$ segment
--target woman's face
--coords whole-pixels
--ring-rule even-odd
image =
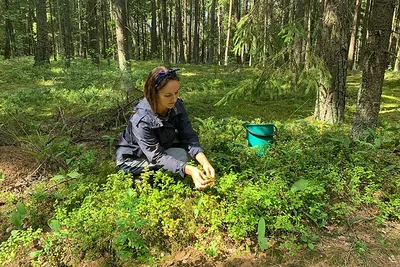
[[[173,80],[169,80],[157,93],[157,108],[156,112],[160,113],[164,112],[168,109],[169,109],[173,108],[179,96],[179,91],[180,85],[179,81]]]

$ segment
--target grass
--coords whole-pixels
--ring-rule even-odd
[[[349,72],[345,123],[342,127],[318,125],[307,125],[303,120],[312,117],[315,99],[313,95],[298,95],[288,94],[275,99],[241,98],[219,106],[215,105],[224,95],[238,86],[242,80],[255,78],[258,72],[254,69],[213,66],[198,66],[183,64],[179,73],[182,85],[180,92],[194,124],[218,167],[222,170],[219,174],[227,183],[217,197],[212,194],[203,194],[204,204],[199,204],[197,193],[177,187],[174,192],[159,190],[147,196],[149,201],[156,197],[155,207],[165,200],[165,211],[172,214],[168,217],[157,209],[151,210],[156,219],[148,215],[149,224],[163,220],[162,230],[148,229],[148,236],[157,236],[162,231],[173,238],[167,239],[177,243],[181,234],[188,243],[192,236],[179,228],[183,222],[178,215],[185,211],[187,224],[193,229],[200,222],[193,219],[192,208],[196,205],[201,224],[218,223],[224,211],[216,208],[225,205],[240,214],[240,208],[248,208],[252,216],[260,212],[250,206],[259,204],[258,195],[267,198],[252,183],[262,179],[268,179],[267,191],[286,186],[282,183],[287,181],[291,184],[300,178],[306,179],[323,178],[322,168],[335,174],[336,168],[354,179],[344,185],[344,189],[362,187],[360,193],[370,204],[377,199],[363,191],[372,190],[365,183],[373,181],[368,164],[365,169],[346,169],[347,165],[340,161],[347,158],[343,128],[349,129],[354,111],[362,74],[358,72]],[[63,202],[84,223],[93,223],[92,227],[101,227],[82,215],[98,212],[96,202],[90,202],[90,198],[108,200],[110,206],[104,207],[104,212],[116,212],[111,208],[115,197],[124,198],[123,191],[99,191],[96,182],[103,184],[108,174],[116,172],[113,160],[113,144],[125,126],[130,109],[138,95],[138,91],[127,92],[119,88],[120,77],[116,62],[109,65],[104,62],[98,67],[92,65],[90,60],[74,60],[69,69],[65,69],[62,62],[52,62],[49,67],[34,68],[32,58],[22,58],[9,61],[0,61],[0,134],[0,145],[9,144],[9,137],[15,138],[15,143],[30,143],[38,149],[32,152],[40,160],[47,156],[46,163],[58,167],[50,170],[52,174],[57,172],[60,160],[64,162],[62,174],[73,181],[56,184],[46,178],[40,192],[33,188],[29,195],[12,195],[17,200],[26,200],[35,212],[39,212],[43,203]],[[326,229],[321,229],[321,240],[314,250],[302,250],[294,256],[288,257],[286,252],[296,248],[297,244],[284,240],[284,248],[273,248],[252,262],[257,265],[267,261],[287,265],[306,266],[311,258],[313,265],[326,264],[330,266],[355,266],[359,264],[375,266],[389,261],[380,261],[380,255],[399,255],[400,237],[384,235],[379,230],[375,231],[363,222],[341,232],[339,227],[331,225],[334,229],[326,234]],[[245,139],[237,135],[235,127],[241,127],[240,122],[256,121],[275,122],[283,128],[283,141],[279,144],[283,152],[272,151],[270,160],[253,157],[244,150]],[[400,126],[400,74],[388,72],[384,83],[380,119],[380,127]],[[269,226],[271,235],[286,235],[295,239],[295,234],[291,235],[290,219],[295,217],[307,220],[289,207],[287,211],[293,216],[288,219],[283,215],[270,214],[271,218],[278,218],[283,221]],[[140,90],[149,71],[161,62],[133,62],[132,75],[133,87]],[[309,206],[313,205],[316,218],[310,225],[321,221],[325,216],[311,198]],[[393,163],[377,158],[368,163],[378,165],[377,172]],[[327,140],[324,131],[339,136],[328,136],[336,142],[336,146],[326,143],[327,155],[321,142]],[[264,205],[272,205],[275,201],[286,208],[286,202],[281,203],[290,192],[285,191],[275,200]],[[308,193],[324,200],[320,184],[314,183],[315,191]],[[227,175],[230,169],[225,162],[235,170],[243,170],[239,178]],[[243,202],[238,207],[223,198],[224,194],[236,201],[236,197]],[[343,153],[338,155],[338,162],[327,163],[335,150]],[[247,199],[228,195],[234,190],[248,195]],[[69,177],[77,175],[72,171],[77,171],[84,177],[79,182]],[[207,235],[201,242],[202,246],[213,244]],[[204,250],[214,255],[219,253],[212,246]],[[3,205],[4,214],[12,213],[7,201],[7,210]],[[278,165],[264,173],[267,164]],[[242,192],[236,186],[236,182],[248,190]],[[362,157],[358,152],[353,154],[355,161]],[[276,213],[280,214],[279,206],[272,206]],[[312,159],[321,163],[319,167],[313,165]],[[218,240],[224,240],[226,233],[221,233]],[[89,206],[79,206],[84,199]],[[46,210],[46,218],[54,215]],[[176,197],[187,196],[183,202]],[[333,245],[329,255],[324,253]],[[307,193],[299,192],[291,198]],[[285,141],[296,147],[285,146]],[[237,244],[233,244],[231,249],[238,249]],[[71,239],[65,242],[73,247]],[[226,231],[229,223],[221,227]],[[389,196],[395,196],[396,192],[390,192]],[[6,225],[5,217],[0,221]],[[0,199],[9,195],[5,192]],[[311,145],[318,145],[318,151]],[[101,236],[106,240],[110,235]],[[336,240],[343,235],[345,239]],[[59,210],[58,216],[65,211]],[[273,184],[277,180],[282,184]],[[101,234],[101,228],[95,234]],[[336,215],[340,217],[339,208]],[[242,220],[253,220],[247,217]],[[365,161],[370,159],[365,155]]]

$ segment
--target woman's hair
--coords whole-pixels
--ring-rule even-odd
[[[174,70],[168,73],[168,68],[161,66],[153,69],[149,74],[145,82],[144,91],[144,96],[148,101],[153,111],[155,111],[157,104],[157,94],[160,89],[166,85],[169,81],[174,80],[178,81],[179,83],[179,78]],[[161,75],[165,75],[166,76],[160,80],[157,85],[157,80]],[[167,75],[164,74],[167,72]]]

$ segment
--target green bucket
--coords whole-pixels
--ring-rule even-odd
[[[258,155],[263,155],[265,151],[273,141],[273,136],[277,135],[278,131],[277,127],[273,124],[267,123],[269,124],[243,124],[247,132],[247,136],[248,146],[251,147],[261,147],[261,149]]]

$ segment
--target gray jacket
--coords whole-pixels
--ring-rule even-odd
[[[145,97],[135,106],[135,113],[131,116],[128,124],[116,146],[116,157],[117,161],[123,161],[129,158],[146,158],[151,163],[159,167],[174,173],[178,173],[183,177],[186,163],[178,160],[166,154],[164,150],[173,146],[184,148],[192,158],[195,158],[196,154],[203,151],[199,143],[198,135],[193,129],[182,100],[179,97],[174,106],[169,112],[167,118],[163,118],[154,113]]]

